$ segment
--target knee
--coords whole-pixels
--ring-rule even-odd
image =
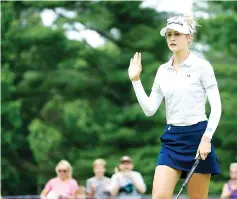
[[[164,192],[156,192],[158,193],[154,193],[152,196],[152,199],[170,199],[171,198],[170,194],[168,194]]]
[[[190,194],[189,195],[189,199],[206,199],[208,198],[199,194],[201,193],[192,193]]]

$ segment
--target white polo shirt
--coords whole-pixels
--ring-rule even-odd
[[[206,89],[211,86],[217,84],[213,69],[209,62],[196,56],[191,52],[187,59],[181,64],[178,72],[176,72],[172,66],[173,58],[172,58],[166,63],[160,66],[157,72],[155,80],[153,86],[152,91],[164,96],[165,99],[167,123],[180,126],[187,125],[191,125],[201,121],[208,120],[205,113],[206,95]]]
[[[221,113],[221,105],[218,87],[217,88],[217,83],[213,69],[210,63],[203,59],[198,57],[191,52],[188,57],[180,66],[180,68],[177,73],[172,65],[173,61],[172,57],[167,63],[163,64],[159,67],[153,84],[152,91],[149,97],[146,94],[140,80],[132,82],[137,98],[144,112],[148,116],[153,115],[159,107],[164,97],[165,99],[167,124],[170,124],[178,126],[186,126],[195,124],[201,121],[208,120],[205,111],[205,107],[207,95],[211,106],[211,112],[207,128],[205,132],[206,136],[212,137],[217,126],[218,125]]]

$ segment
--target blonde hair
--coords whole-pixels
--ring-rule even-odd
[[[106,165],[106,161],[104,159],[98,158],[100,159],[96,159],[93,163],[93,167],[97,165],[107,166]]]
[[[68,174],[69,178],[73,178],[72,177],[73,170],[71,164],[66,160],[61,160],[56,166],[55,171],[57,174],[58,176],[59,168],[61,165],[67,167],[68,171]]]
[[[231,163],[230,165],[230,169],[234,167],[236,167],[237,169],[237,162],[235,163]]]
[[[196,27],[199,26],[200,26],[197,22],[193,15],[191,14],[189,15],[184,15],[185,20],[189,26],[190,31],[192,35],[196,33]]]
[[[197,32],[196,27],[199,26],[200,26],[197,22],[195,18],[192,14],[188,14],[190,15],[185,15],[183,16],[189,27],[191,37],[191,41],[190,41],[189,45],[191,48],[196,38],[196,34]]]

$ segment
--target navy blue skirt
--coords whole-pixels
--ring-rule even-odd
[[[189,126],[182,126],[166,125],[164,132],[160,139],[162,143],[160,153],[157,161],[157,165],[166,165],[172,168],[177,169],[182,171],[181,178],[185,178],[190,170],[195,160],[196,153],[201,139],[204,133],[207,126],[207,121],[205,121]],[[213,143],[211,143],[211,151],[205,160],[201,160],[194,173],[212,174],[213,175],[220,174],[220,169],[216,155],[214,149]]]

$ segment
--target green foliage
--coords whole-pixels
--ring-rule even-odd
[[[62,134],[55,129],[42,123],[40,120],[36,119],[37,120],[33,120],[31,124],[29,126],[30,133],[28,139],[32,151],[35,158],[37,162],[41,163],[42,162],[47,162],[49,154],[50,149],[57,148],[62,138]]]
[[[229,166],[231,162],[237,162],[237,130],[236,126],[237,122],[237,115],[235,109],[237,106],[237,93],[236,95],[237,85],[236,79],[237,73],[237,61],[236,57],[237,53],[237,35],[233,32],[237,27],[236,2],[230,2],[220,1],[218,2],[208,2],[208,7],[202,11],[209,14],[209,18],[199,20],[200,26],[199,39],[201,43],[209,45],[209,49],[205,54],[208,59],[213,65],[217,77],[222,103],[222,115],[220,123],[214,137],[214,142],[218,158],[222,171],[222,175],[214,177],[210,185],[210,193],[220,193],[223,185],[223,180],[227,181],[229,177]]]
[[[74,177],[81,184],[85,184],[86,179],[93,175],[92,168],[93,160],[100,157],[107,161],[107,175],[111,176],[122,155],[129,155],[133,158],[136,170],[142,173],[148,187],[148,193],[151,193],[153,174],[160,146],[160,139],[165,123],[165,108],[163,103],[156,115],[150,118],[145,117],[137,101],[131,84],[128,78],[127,71],[129,61],[134,52],[141,51],[143,58],[143,68],[142,79],[145,89],[149,94],[158,66],[167,60],[168,50],[165,39],[159,36],[160,29],[164,24],[167,14],[157,12],[151,9],[140,7],[140,2],[120,2],[94,1],[88,2],[78,1],[48,1],[32,2],[28,1],[14,2],[2,2],[2,50],[2,104],[1,114],[2,118],[2,169],[2,195],[39,194],[44,185],[50,178],[55,176],[54,169],[57,162],[62,159],[70,160],[74,169]],[[223,112],[221,121],[214,138],[216,149],[223,172],[219,177],[215,177],[210,188],[211,193],[219,194],[224,181],[228,179],[228,169],[230,162],[237,161],[236,150],[236,121],[237,115],[233,108],[237,106],[236,79],[237,73],[235,35],[231,31],[235,30],[236,14],[219,15],[214,18],[200,20],[203,29],[199,39],[202,43],[208,43],[211,48],[206,54],[214,66],[222,98]],[[65,35],[65,24],[76,32],[75,21],[83,24],[85,28],[96,31],[105,39],[105,46],[93,48],[85,41],[69,40]],[[56,12],[57,18],[51,27],[45,27],[42,23],[40,15],[45,8]],[[72,11],[76,16],[68,17],[65,11]],[[222,59],[228,52],[230,56],[228,60]],[[63,8],[65,12],[59,12],[58,8]],[[219,29],[219,24],[225,27]]]

